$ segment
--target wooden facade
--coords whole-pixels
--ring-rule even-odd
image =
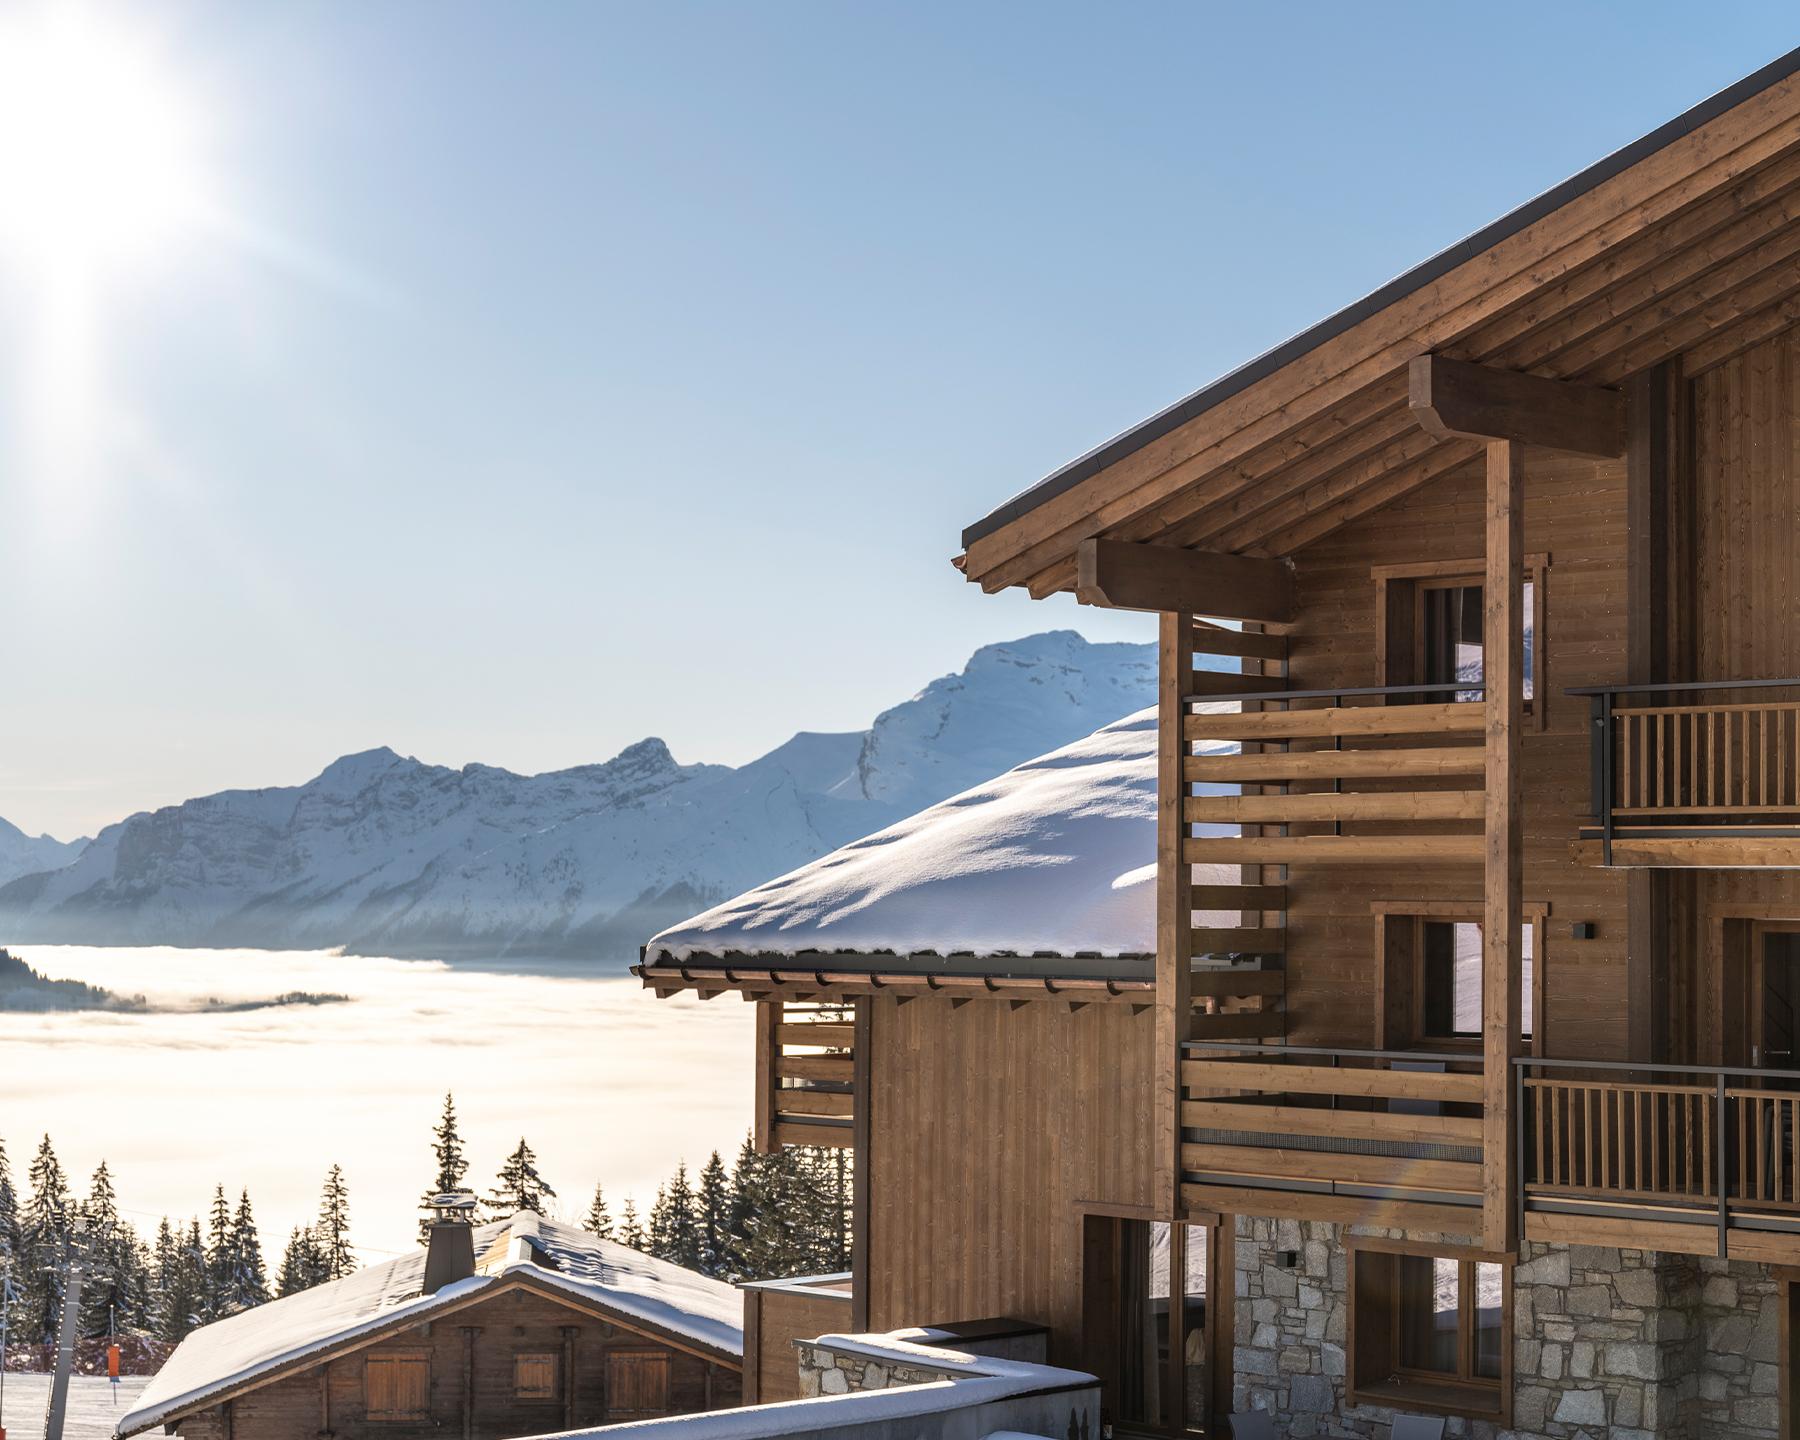
[[[444,1305],[415,1323],[390,1326],[241,1384],[171,1418],[164,1428],[189,1440],[315,1440],[323,1434],[346,1440],[421,1440],[425,1437],[460,1436],[464,1440],[504,1440],[620,1421],[727,1408],[740,1402],[741,1362],[541,1287],[520,1281],[484,1291],[468,1303]]]

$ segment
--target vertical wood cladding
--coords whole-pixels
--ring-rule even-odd
[[[1800,674],[1800,433],[1800,329],[1791,329],[1696,377],[1692,382],[1691,545],[1693,675],[1706,679],[1780,678]],[[1749,1063],[1737,1026],[1726,1014],[1726,999],[1747,959],[1742,943],[1733,943],[1726,921],[1733,915],[1800,917],[1800,872],[1721,869],[1678,877],[1676,965],[1685,971],[1677,985],[1693,987],[1691,1029],[1676,1011],[1676,1048],[1700,1062]]]
[[[1524,548],[1528,556],[1549,556],[1542,606],[1546,723],[1523,729],[1524,901],[1550,905],[1543,956],[1544,1054],[1623,1058],[1628,1046],[1624,876],[1572,863],[1569,846],[1588,806],[1588,712],[1586,702],[1561,695],[1566,686],[1616,682],[1626,664],[1626,500],[1624,463],[1533,450],[1525,461]],[[1290,640],[1290,684],[1297,689],[1385,684],[1378,659],[1376,588],[1370,573],[1376,566],[1468,560],[1470,576],[1481,575],[1484,538],[1484,479],[1479,464],[1467,467],[1295,555],[1299,621]],[[1378,1042],[1374,901],[1480,901],[1483,879],[1479,865],[1293,866],[1288,869],[1288,1037],[1295,1043],[1368,1047]],[[1569,927],[1577,920],[1597,923],[1597,939],[1575,941]]]
[[[872,1154],[865,1174],[870,1187],[870,1324],[873,1329],[1008,1316],[1049,1326],[1052,1363],[1073,1363],[1081,1325],[1081,1207],[1148,1207],[1152,1201],[1151,1013],[1125,1004],[1095,1004],[1073,1012],[1060,1000],[1037,1000],[1015,1009],[1003,1000],[979,1000],[954,1008],[946,998],[922,998],[903,1004],[881,997],[872,1002]]]
[[[233,1402],[229,1438],[217,1405],[180,1420],[175,1429],[185,1440],[315,1440],[326,1430],[338,1440],[415,1440],[463,1434],[464,1393],[473,1394],[472,1440],[501,1440],[605,1423],[614,1416],[606,1388],[611,1355],[652,1351],[668,1355],[669,1413],[680,1414],[735,1405],[739,1396],[740,1372],[516,1288],[326,1363],[325,1370],[329,1415],[323,1411],[319,1366],[240,1394]],[[386,1356],[423,1357],[428,1364],[426,1417],[416,1421],[370,1419],[367,1361]],[[519,1357],[531,1357],[525,1369],[540,1378],[546,1360],[556,1372],[551,1393],[525,1398],[518,1394]],[[467,1327],[475,1327],[473,1386],[466,1389]]]

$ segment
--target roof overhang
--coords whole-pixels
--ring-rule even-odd
[[[791,954],[745,954],[648,957],[632,971],[661,998],[688,990],[707,1000],[731,992],[749,1000],[831,1001],[886,994],[906,998],[936,994],[956,999],[1060,999],[1074,1003],[1125,1001],[1142,1004],[1155,993],[1153,955],[1018,957],[922,954],[908,955],[816,951]]]
[[[1712,368],[1800,318],[1800,52],[1796,50],[1257,359],[1061,469],[965,530],[958,568],[988,591],[1023,585],[1034,597],[1075,588],[1077,546],[1094,536],[1253,556],[1287,556],[1476,459],[1476,443],[1431,436],[1408,413],[1407,368],[1413,357],[1430,353],[1550,378],[1614,388],[1677,358],[1690,375]]]

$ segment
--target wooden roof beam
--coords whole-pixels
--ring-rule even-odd
[[[1294,616],[1292,568],[1286,561],[1092,538],[1080,542],[1077,558],[1076,597],[1081,603],[1110,608],[1179,613],[1267,623],[1290,623]]]
[[[1625,406],[1622,392],[1470,363],[1430,353],[1412,359],[1409,371],[1409,406],[1423,429],[1438,440],[1502,440],[1591,455],[1617,458],[1625,452]]]

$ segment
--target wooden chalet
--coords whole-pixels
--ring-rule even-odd
[[[735,1288],[524,1210],[509,1220],[474,1228],[451,1217],[432,1226],[429,1247],[203,1326],[185,1338],[116,1428],[120,1440],[158,1428],[191,1440],[404,1440],[457,1434],[464,1440],[494,1440],[730,1407],[739,1403],[742,1371],[742,1299]]]
[[[1466,1434],[1756,1436],[1800,1435],[1800,50],[1066,467],[968,528],[956,564],[971,583],[1159,615],[1161,692],[1142,938],[1011,956],[850,945],[797,909],[760,954],[746,931],[710,954],[703,934],[650,946],[643,978],[657,990],[737,991],[759,1002],[758,1135],[767,1143],[805,1142],[823,1120],[855,1149],[855,1322],[868,1329],[1008,1313],[1047,1326],[1055,1363],[1087,1367],[1104,1380],[1111,1422],[1122,1431],[1223,1433],[1226,1416],[1255,1408],[1297,1432],[1381,1436],[1399,1412],[1444,1413]],[[994,896],[946,883],[935,892],[946,946]],[[787,1007],[829,1004],[839,1011],[809,1033]]]

